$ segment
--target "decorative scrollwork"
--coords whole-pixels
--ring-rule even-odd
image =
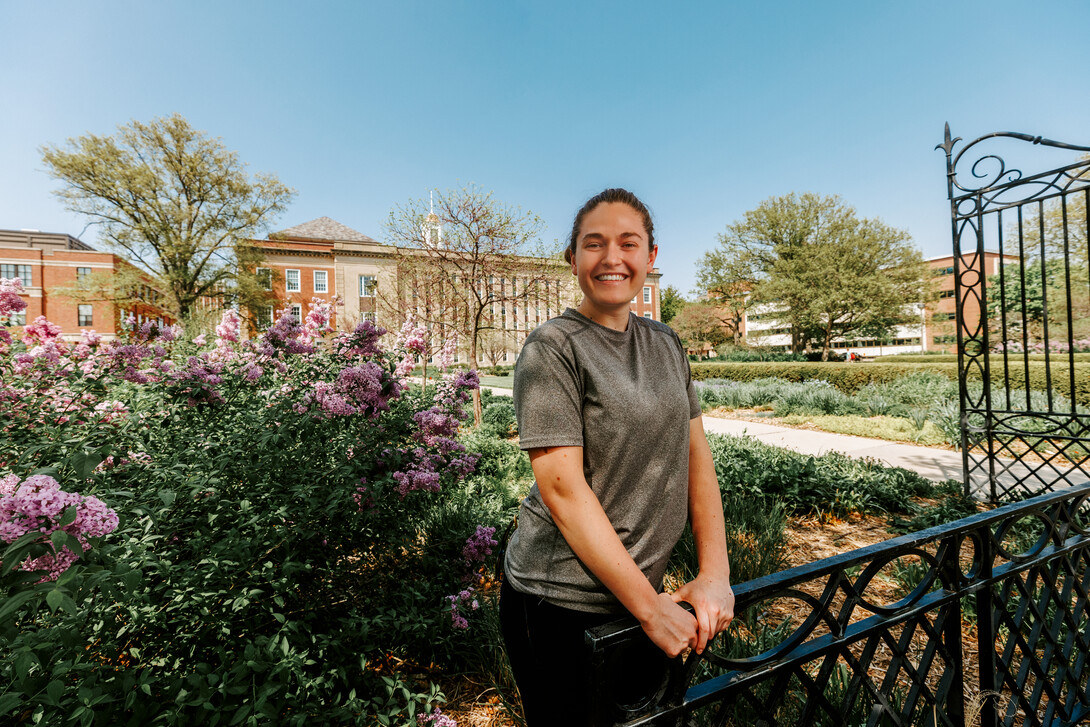
[[[1007,186],[1031,181],[1038,182],[1038,177],[1025,177],[1021,170],[1007,167],[1006,162],[996,154],[986,153],[974,159],[970,167],[970,173],[975,180],[984,180],[979,183],[972,183],[959,178],[958,167],[967,153],[978,145],[991,139],[1008,138],[1033,144],[1074,151],[1090,152],[1090,146],[1073,145],[1037,136],[1014,132],[995,132],[981,136],[965,145],[955,154],[954,150],[961,137],[951,138],[949,124],[945,125],[944,142],[934,148],[944,150],[947,158],[948,177],[951,188],[951,200],[958,196],[953,193],[954,189],[973,194],[998,186]],[[1041,183],[1047,188],[1062,189],[1053,181]],[[998,167],[990,172],[982,171],[983,167],[994,164]],[[1072,175],[1068,181],[1074,181],[1084,178],[1080,175]],[[1057,175],[1057,179],[1067,171],[1066,167]],[[1083,164],[1074,164],[1073,168],[1080,168]],[[1039,190],[1034,196],[1044,193]]]

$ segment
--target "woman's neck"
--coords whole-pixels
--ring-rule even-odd
[[[581,314],[598,324],[608,328],[622,332],[626,330],[629,322],[629,310],[627,305],[622,309],[614,311],[602,311],[592,306],[585,300],[575,309]]]

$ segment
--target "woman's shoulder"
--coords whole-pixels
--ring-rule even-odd
[[[671,344],[675,343],[680,346],[680,339],[675,331],[668,325],[660,321],[633,314],[632,317],[634,324],[646,330],[651,336],[658,337],[663,337],[668,340]]]

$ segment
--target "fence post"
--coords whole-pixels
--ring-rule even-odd
[[[997,681],[995,644],[996,638],[996,623],[994,612],[993,586],[989,585],[975,592],[975,603],[978,629],[977,645],[980,695],[997,692],[999,685]],[[974,533],[980,566],[977,578],[981,580],[991,579],[995,554],[992,531],[990,525],[983,525]],[[979,726],[984,727],[997,727],[999,723],[995,699],[989,696],[980,696],[983,700],[979,714]]]
[[[954,671],[944,709],[952,723],[958,727],[965,727],[964,652],[962,638],[962,611],[961,598],[952,601],[951,610],[944,619],[942,638],[950,655],[950,668]],[[945,588],[954,593],[961,591],[964,579],[961,573],[959,559],[962,536],[953,536],[945,539],[937,551],[942,559],[939,563],[941,582]],[[934,727],[938,727],[937,720]]]

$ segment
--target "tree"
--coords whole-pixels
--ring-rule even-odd
[[[730,337],[728,329],[724,323],[716,307],[705,302],[697,302],[686,305],[673,319],[670,324],[687,348],[701,351],[708,347],[714,347],[726,342]]]
[[[457,335],[467,348],[471,362],[477,362],[484,331],[509,331],[515,319],[514,307],[534,306],[559,311],[560,276],[565,271],[539,239],[543,223],[538,216],[495,200],[491,193],[471,185],[458,190],[436,191],[433,199],[415,199],[392,210],[386,225],[388,239],[397,245],[397,290],[390,291],[382,298],[386,307],[402,318],[413,312],[435,337]],[[480,422],[481,409],[479,395],[474,398],[475,421]]]
[[[755,270],[753,257],[747,250],[723,235],[719,235],[719,248],[706,251],[697,265],[697,287],[700,295],[706,295],[722,310],[724,322],[729,329],[734,343],[741,344],[743,324],[746,312],[753,304],[752,291],[757,274]]]
[[[172,312],[182,319],[188,319],[201,297],[226,297],[238,300],[243,306],[257,307],[266,294],[253,272],[261,257],[260,250],[246,243],[285,209],[294,192],[271,174],[248,175],[237,154],[226,149],[221,141],[193,128],[183,116],[178,114],[144,123],[136,121],[120,126],[114,136],[87,135],[69,140],[65,148],[50,145],[40,149],[49,174],[64,185],[56,192],[68,209],[90,217],[105,245],[157,280]]]
[[[661,322],[668,324],[680,312],[687,302],[674,285],[669,285],[662,289],[660,293],[660,306]]]
[[[822,348],[822,359],[827,361],[833,340],[886,331],[919,318],[919,307],[928,297],[930,280],[920,252],[913,246],[907,233],[890,227],[877,220],[862,219],[838,197],[795,193],[767,200],[719,235],[718,255],[706,256],[705,279],[733,282],[736,297],[747,274],[752,285],[748,305],[762,305],[766,317],[791,330],[793,351],[811,350],[815,343]]]

